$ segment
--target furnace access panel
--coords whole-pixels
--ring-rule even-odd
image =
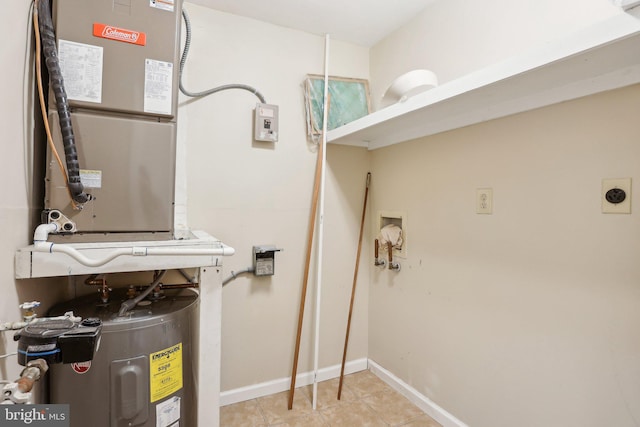
[[[59,60],[69,102],[80,167],[80,176],[86,192],[95,197],[80,210],[73,208],[62,176],[50,150],[48,151],[45,187],[45,209],[58,210],[75,223],[77,232],[98,233],[121,232],[160,232],[173,230],[177,98],[179,72],[181,0],[57,0],[52,6]],[[50,95],[49,120],[53,128],[53,137],[59,153],[64,156],[55,103]]]
[[[177,98],[179,58],[179,35],[181,12],[181,2],[171,0],[58,0],[54,6],[54,20],[61,66],[67,92],[71,105],[86,108],[174,118],[177,108]]]

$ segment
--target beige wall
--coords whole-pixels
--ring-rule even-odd
[[[25,301],[39,300],[43,303],[38,312],[43,313],[54,303],[67,295],[67,280],[52,280],[37,281],[27,280],[17,282],[14,278],[14,254],[16,249],[28,245],[32,239],[31,219],[38,210],[31,201],[35,199],[33,184],[33,150],[29,142],[31,137],[33,104],[25,99],[24,92],[28,93],[33,89],[29,83],[32,56],[26,54],[31,37],[29,33],[29,2],[7,2],[3,7],[3,12],[0,16],[0,25],[7,34],[11,34],[11,42],[5,42],[0,49],[0,62],[3,68],[0,84],[0,124],[2,128],[3,166],[0,170],[2,185],[0,201],[0,224],[2,228],[2,237],[0,247],[0,322],[21,320],[18,304]],[[0,379],[14,379],[22,368],[17,365],[15,357],[0,360]],[[17,351],[10,332],[0,332],[0,355]]]
[[[635,426],[640,418],[640,339],[635,326],[640,322],[640,271],[638,265],[640,224],[636,207],[631,215],[601,214],[601,179],[630,177],[635,180],[632,198],[640,197],[637,187],[640,153],[635,124],[640,96],[639,85],[477,125],[371,152],[374,175],[373,210],[400,210],[408,212],[408,255],[399,274],[374,270],[370,290],[370,357],[463,421],[474,427],[529,426]],[[475,214],[476,188],[493,188],[494,212],[491,216]]]
[[[408,217],[408,255],[399,274],[371,269],[369,357],[472,427],[635,425],[640,417],[640,368],[640,341],[632,326],[639,321],[638,223],[633,215],[604,215],[599,211],[602,178],[637,177],[639,150],[633,125],[640,88],[633,87],[490,122],[371,152],[374,178],[372,214],[380,210],[405,211]],[[533,2],[488,1],[477,3],[455,0],[434,2],[421,15],[371,49],[371,85],[375,102],[395,77],[414,68],[431,68],[446,82],[621,12],[607,1]],[[494,215],[475,214],[475,191],[484,187],[494,188]]]
[[[187,208],[190,227],[208,231],[236,249],[236,255],[225,260],[225,273],[251,267],[252,245],[273,244],[285,250],[276,254],[275,275],[269,279],[241,276],[223,289],[222,391],[290,376],[303,275],[316,152],[306,141],[302,84],[307,73],[323,74],[324,65],[324,38],[214,11],[188,3],[187,7],[194,29],[191,55],[187,65],[186,86],[192,90],[200,90],[224,83],[245,83],[259,88],[269,102],[280,106],[280,138],[276,144],[252,142],[252,112],[257,99],[248,92],[231,91],[182,105],[179,120],[187,125],[182,133],[186,141],[188,199]],[[352,281],[368,158],[367,150],[330,146],[327,153],[327,179],[323,277],[320,367],[340,364]],[[368,78],[368,49],[332,41],[330,50],[332,75]],[[367,298],[368,270],[364,267],[359,278],[360,285],[348,359],[367,357]],[[316,268],[312,268],[308,291],[299,372],[310,371],[313,366],[313,323]]]

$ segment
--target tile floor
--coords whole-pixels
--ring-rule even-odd
[[[312,385],[296,389],[292,410],[288,411],[288,391],[226,406],[221,408],[221,427],[265,427],[269,426],[288,427],[363,427],[367,426],[376,427],[400,426],[413,427],[441,427],[439,424],[369,371],[362,371],[344,377],[341,400],[337,401],[338,378],[318,383],[317,411],[312,410]]]

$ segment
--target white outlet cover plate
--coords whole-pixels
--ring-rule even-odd
[[[602,204],[602,213],[625,214],[631,214],[631,178],[619,178],[617,179],[602,179],[602,192],[601,196]],[[625,200],[621,203],[616,204],[608,202],[606,199],[606,194],[609,190],[617,188],[624,190],[626,194]]]
[[[493,193],[492,188],[478,188],[476,191],[476,214],[492,214],[493,210]]]

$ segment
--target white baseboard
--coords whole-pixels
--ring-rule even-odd
[[[345,366],[345,374],[350,374],[368,369],[382,380],[409,400],[444,427],[468,427],[467,425],[410,386],[390,372],[370,359],[364,358],[347,362]],[[290,377],[286,377],[275,380],[222,392],[220,396],[220,406],[224,406],[290,390]],[[318,370],[317,381],[324,381],[339,377],[341,365],[335,365]],[[303,387],[313,383],[313,371],[297,374],[296,381],[296,387]]]
[[[220,395],[220,406],[224,406],[261,397],[280,392],[290,390],[291,377],[286,377],[262,383],[222,392]],[[319,369],[317,376],[317,381],[323,381],[339,377],[340,373],[341,365],[335,365],[330,367]],[[368,369],[368,360],[365,358],[356,360],[345,363],[345,374],[350,374]],[[307,372],[296,375],[296,388],[308,385],[313,383],[313,372]]]
[[[379,365],[370,359],[368,364],[370,371],[421,409],[444,427],[468,427],[467,425],[439,406],[434,402],[419,392],[396,376]]]

